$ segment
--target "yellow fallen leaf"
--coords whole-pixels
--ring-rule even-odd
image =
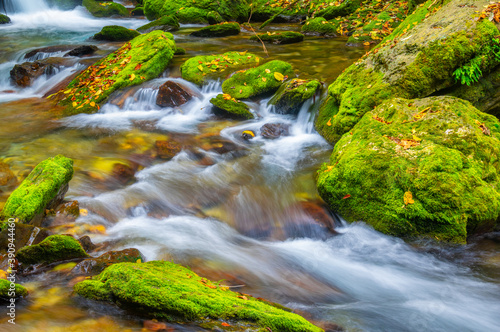
[[[244,56],[247,52],[247,50],[243,51],[245,52],[239,52],[240,57],[241,56]]]
[[[91,107],[95,107],[96,106],[95,102],[91,102],[90,105]]]
[[[232,99],[230,98],[232,97],[228,94],[223,94],[223,99],[228,100]]]
[[[88,210],[84,209],[80,209],[80,216],[87,216],[88,214]]]
[[[130,81],[134,80],[135,78],[135,74],[131,74],[130,77]]]
[[[270,69],[265,69],[265,71],[266,73],[270,73],[271,72]]]
[[[202,65],[199,65],[197,68],[201,71],[203,71],[203,69]]]
[[[74,107],[78,106],[77,105],[77,102],[73,102],[72,105]]]
[[[135,262],[138,263],[142,263],[141,259],[139,259]]]
[[[267,79],[264,77],[262,77],[262,81],[265,82],[266,82]]]
[[[285,80],[284,79],[284,75],[278,72],[274,72],[274,76],[276,80],[281,81]]]
[[[71,91],[71,89],[64,91],[64,94],[69,94]]]
[[[242,134],[246,134],[251,136],[254,137],[255,137],[255,135],[252,131],[248,130],[244,131],[243,130]]]
[[[413,200],[412,193],[410,191],[406,191],[408,192],[405,192],[404,197],[404,204],[406,205],[415,203],[414,202],[414,198]]]
[[[327,123],[327,126],[331,126],[332,125],[331,120],[331,118],[330,118]]]

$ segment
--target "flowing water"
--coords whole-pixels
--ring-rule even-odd
[[[246,121],[231,121],[214,118],[208,101],[222,90],[219,82],[211,82],[200,88],[179,78],[179,65],[193,55],[247,50],[266,57],[261,46],[246,40],[250,34],[211,40],[200,40],[187,35],[197,27],[185,26],[175,33],[176,44],[188,50],[187,56],[176,57],[162,77],[113,95],[97,114],[79,115],[55,121],[43,97],[63,80],[120,45],[99,43],[98,56],[68,62],[54,75],[40,77],[32,87],[23,89],[13,86],[8,77],[13,64],[24,62],[26,52],[43,46],[93,44],[88,38],[106,25],[117,24],[134,28],[146,23],[140,19],[95,19],[80,7],[70,11],[54,10],[40,1],[8,2],[12,24],[0,27],[0,155],[21,181],[40,160],[61,153],[75,160],[75,175],[66,198],[77,200],[88,213],[79,217],[74,224],[52,227],[55,232],[89,236],[106,251],[137,247],[148,260],[171,260],[190,267],[201,275],[230,285],[237,290],[284,304],[319,324],[335,323],[350,331],[497,331],[500,325],[500,259],[498,244],[482,239],[462,248],[421,242],[408,244],[398,239],[380,234],[362,223],[346,224],[338,217],[335,232],[314,221],[303,204],[319,202],[314,183],[314,171],[327,159],[332,148],[314,131],[313,124],[317,98],[306,103],[297,116],[280,115],[267,105],[268,98],[254,100],[248,104],[257,119]],[[114,307],[71,297],[71,287],[77,280],[71,274],[48,271],[19,280],[32,291],[29,298],[19,302],[15,327],[10,326],[5,315],[0,316],[0,331],[61,331],[71,325],[96,320],[101,328],[120,327],[140,332],[142,321]],[[347,48],[344,40],[307,38],[303,43],[268,47],[270,58],[290,61],[301,78],[316,77],[329,84],[345,68],[363,54],[364,49]],[[169,79],[191,91],[194,98],[178,108],[161,108],[155,104],[158,87]],[[257,132],[266,123],[290,124],[290,135],[268,141],[259,136],[247,142],[240,137],[243,130]],[[155,159],[155,140],[178,140],[185,148],[169,162]],[[122,183],[110,175],[116,162],[138,169],[134,180]],[[202,330],[197,326],[172,325],[178,331]],[[12,188],[0,193],[0,209]],[[290,29],[283,25],[273,25],[270,29]],[[61,55],[45,53],[38,58]]]

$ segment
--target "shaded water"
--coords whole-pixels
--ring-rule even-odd
[[[495,331],[500,325],[500,260],[498,243],[482,241],[460,248],[440,246],[430,243],[407,244],[400,240],[380,234],[361,223],[346,225],[338,219],[337,236],[315,221],[302,203],[316,203],[318,199],[314,183],[314,171],[328,158],[331,148],[313,129],[313,101],[306,103],[297,116],[278,115],[267,104],[267,99],[257,99],[248,104],[257,119],[237,122],[213,118],[208,101],[222,90],[219,82],[212,82],[200,88],[179,78],[179,65],[193,55],[247,50],[266,57],[260,45],[247,40],[248,32],[238,36],[211,40],[191,38],[187,34],[196,28],[188,25],[175,34],[177,45],[188,50],[187,56],[177,57],[162,77],[112,96],[97,114],[73,116],[59,121],[53,119],[49,105],[40,98],[65,77],[98,58],[75,63],[51,77],[41,77],[32,88],[19,89],[11,85],[7,74],[15,63],[23,62],[26,51],[40,46],[90,43],[87,39],[105,25],[118,24],[133,28],[145,24],[144,20],[93,19],[81,8],[66,12],[50,9],[11,15],[14,24],[0,28],[0,139],[0,155],[21,181],[39,161],[59,153],[75,159],[75,175],[66,198],[78,200],[88,214],[77,219],[75,224],[52,229],[80,236],[90,234],[94,242],[104,246],[103,251],[137,247],[148,260],[160,259],[171,260],[190,267],[203,276],[235,286],[238,290],[285,304],[314,321],[339,324],[349,331]],[[71,297],[71,288],[75,281],[71,274],[47,272],[19,280],[33,291],[29,298],[19,303],[16,328],[9,326],[4,315],[0,316],[0,330],[15,331],[63,330],[73,324],[97,324],[94,330],[114,327],[141,330],[141,321],[113,307]],[[301,78],[314,77],[329,83],[345,68],[363,54],[364,50],[344,47],[345,41],[307,38],[303,43],[268,47],[270,58],[290,61]],[[195,98],[179,108],[160,108],[155,103],[157,88],[167,80],[172,80],[191,90]],[[249,141],[241,139],[242,130],[254,130],[258,135],[261,125],[275,122],[290,124],[290,136],[268,141],[259,136]],[[184,144],[184,150],[168,162],[155,159],[155,140],[174,139]],[[124,184],[111,181],[109,177],[116,162],[139,168],[134,181]],[[100,44],[100,57],[120,45]],[[195,326],[176,326],[181,331],[201,330]],[[1,193],[1,202],[8,198],[8,190]],[[269,29],[286,29],[284,25],[274,25]],[[229,152],[221,153],[221,147],[228,147]]]

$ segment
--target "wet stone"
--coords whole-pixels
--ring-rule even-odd
[[[271,139],[275,139],[280,137],[283,136],[288,136],[289,134],[290,125],[289,124],[279,123],[269,123],[264,125],[259,129],[263,138]]]
[[[158,140],[155,142],[155,146],[158,158],[163,159],[171,159],[177,154],[181,151],[182,147],[180,144],[174,141]]]
[[[144,258],[138,249],[130,248],[119,251],[111,251],[107,252],[100,256],[96,258],[87,259],[77,264],[72,270],[72,274],[78,274],[95,275],[101,273],[104,269],[113,264],[127,262],[135,263],[139,260],[143,262]]]
[[[157,105],[163,107],[174,107],[182,105],[189,101],[193,96],[187,91],[183,87],[176,83],[171,81],[167,81],[167,82],[160,86],[156,102]]]
[[[16,64],[10,72],[10,77],[14,84],[21,87],[26,87],[31,86],[36,79],[44,74],[51,75],[55,74],[56,66],[39,61],[32,62],[25,62],[21,64]]]

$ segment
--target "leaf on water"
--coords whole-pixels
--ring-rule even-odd
[[[409,191],[408,191],[404,193],[404,204],[406,205],[410,204],[414,204],[414,200],[411,192]]]
[[[278,72],[274,72],[274,76],[276,80],[280,81],[280,82],[284,80],[284,75]]]
[[[248,130],[244,131],[243,130],[242,134],[246,134],[251,136],[254,137],[255,137],[255,135],[252,131]]]

